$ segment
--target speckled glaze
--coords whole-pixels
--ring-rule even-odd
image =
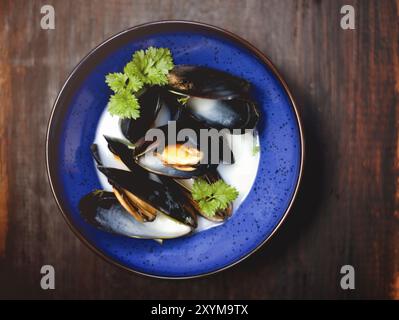
[[[127,269],[152,276],[176,278],[204,275],[223,269],[239,261],[252,252],[268,239],[285,216],[291,204],[299,182],[302,166],[302,143],[300,127],[294,107],[287,91],[271,68],[249,45],[232,35],[208,26],[183,22],[162,22],[131,29],[108,40],[90,53],[72,73],[57,99],[49,125],[47,147],[47,157],[50,180],[56,199],[65,217],[72,228],[89,246],[106,258]],[[253,84],[253,95],[260,107],[262,115],[259,125],[261,152],[261,159],[256,180],[250,193],[237,212],[224,225],[187,237],[166,241],[161,245],[153,241],[126,238],[100,231],[85,222],[80,216],[77,208],[80,198],[92,190],[100,187],[91,156],[89,147],[94,139],[97,123],[111,93],[103,79],[107,73],[122,70],[134,51],[148,46],[167,47],[171,49],[176,64],[191,64],[207,66],[226,71],[246,79]]]

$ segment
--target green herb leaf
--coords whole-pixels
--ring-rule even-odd
[[[212,189],[208,183],[205,180],[201,179],[196,179],[193,184],[192,189],[192,196],[194,200],[199,201],[202,199],[205,199],[212,196]]]
[[[238,196],[238,191],[233,187],[227,184],[222,180],[219,180],[212,184],[213,197],[219,202],[219,207],[221,210],[226,209],[231,201],[235,200]]]
[[[209,200],[200,200],[198,203],[202,213],[209,217],[211,217],[215,215],[219,208],[219,204],[217,200],[213,199]]]
[[[252,150],[252,154],[253,156],[257,155],[260,151],[260,147],[261,146],[257,145],[255,146],[254,146]]]
[[[128,78],[125,74],[121,73],[111,73],[106,76],[106,82],[110,88],[112,90],[116,93],[119,92],[126,89],[126,82],[128,79]]]
[[[150,47],[146,50],[139,50],[134,53],[132,59],[124,68],[123,73],[111,73],[106,76],[106,82],[115,94],[110,97],[109,104],[109,111],[112,115],[116,115],[122,118],[130,118],[137,119],[140,115],[139,109],[140,107],[137,98],[135,94],[141,90],[144,86],[163,85],[167,84],[168,80],[167,76],[170,70],[173,69],[174,65],[170,50],[166,48],[158,48]]]
[[[177,99],[180,104],[185,105],[186,105],[190,97],[188,96],[183,96]]]
[[[116,115],[122,118],[128,118],[137,119],[140,115],[140,107],[137,98],[133,95],[127,90],[123,90],[111,96],[108,105],[108,110],[111,115]]]
[[[210,217],[214,216],[217,211],[226,209],[229,205],[233,201],[238,197],[238,191],[233,187],[229,185],[222,180],[219,180],[212,184],[208,183],[204,180],[200,178],[195,180],[192,189],[192,195],[193,199],[197,202],[201,211],[206,215]]]
[[[134,93],[140,90],[144,85],[143,81],[142,80],[138,74],[138,71],[136,66],[133,62],[129,62],[124,68],[124,72],[125,74],[128,78],[129,79],[128,84],[128,89]]]
[[[168,79],[167,76],[169,72],[174,66],[172,56],[170,50],[166,48],[159,48],[149,47],[146,51],[142,50],[136,51],[133,56],[132,65],[130,68],[134,71],[135,76],[141,80],[144,84],[153,85],[164,85],[168,83]]]

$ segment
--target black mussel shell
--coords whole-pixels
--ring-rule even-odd
[[[134,195],[163,213],[181,222],[194,228],[197,226],[196,212],[195,208],[188,203],[185,202],[185,199],[182,193],[172,191],[166,186],[156,181],[149,179],[143,179],[143,176],[135,171],[131,172],[118,169],[102,167],[100,166],[97,168],[107,177],[110,184],[117,188],[124,189],[130,192]]]
[[[96,220],[97,208],[110,209],[114,205],[118,205],[119,203],[115,196],[113,192],[109,192],[102,190],[97,190],[88,194],[81,199],[79,203],[79,211],[86,221],[95,226],[99,226]]]
[[[178,229],[171,230],[155,229],[151,229],[150,224],[139,222],[121,205],[114,193],[101,190],[97,190],[90,193],[83,197],[79,204],[79,210],[82,217],[89,223],[97,228],[107,232],[133,238],[152,239],[169,239],[183,236],[191,232],[192,228],[191,226],[184,225],[175,219],[168,217],[176,222],[174,226]]]
[[[135,162],[135,154],[136,150],[135,146],[124,141],[120,139],[103,135],[106,140],[108,144],[108,148],[115,156],[119,157],[122,162],[131,170],[136,170],[137,166]]]
[[[151,127],[155,120],[161,108],[161,91],[162,91],[160,87],[154,86],[146,89],[141,93],[138,99],[140,106],[140,117],[136,120],[128,118],[122,119],[120,121],[120,127],[123,134],[127,139],[133,143],[143,136],[147,130]]]
[[[242,134],[245,129],[253,129],[255,128],[259,118],[259,112],[254,102],[250,100],[238,98],[229,100],[211,99],[192,97],[186,103],[185,111],[193,118],[204,126],[210,128],[214,128],[218,130],[228,129],[230,133],[237,134]]]
[[[250,85],[246,80],[234,76],[228,73],[211,68],[191,65],[177,65],[170,72],[168,76],[168,83],[170,90],[183,95],[215,99],[230,99],[238,97],[247,97]]]
[[[95,161],[97,165],[102,165],[102,161],[99,153],[98,146],[97,144],[92,144],[90,147],[91,152],[92,156]]]
[[[152,127],[153,127],[159,113],[163,109],[168,112],[169,119],[173,120],[177,119],[181,110],[179,107],[178,96],[174,94],[162,87],[154,86],[146,89],[138,98],[140,106],[140,117],[136,120],[127,118],[120,120],[120,124],[121,130],[126,139],[133,143],[145,135],[146,131]]]

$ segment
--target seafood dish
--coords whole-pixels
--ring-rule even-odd
[[[199,225],[216,226],[225,222],[233,215],[236,208],[233,204],[240,194],[236,187],[229,184],[219,169],[232,167],[240,154],[233,147],[232,140],[237,141],[241,137],[246,137],[239,144],[253,143],[254,154],[259,151],[256,126],[261,115],[252,94],[250,82],[229,73],[204,66],[174,64],[169,49],[151,47],[134,53],[132,59],[121,72],[106,75],[106,81],[112,91],[108,105],[108,116],[115,120],[110,134],[99,135],[98,140],[93,143],[90,151],[99,174],[108,188],[94,190],[82,197],[79,203],[79,212],[88,223],[101,230],[126,237],[155,240],[159,242],[192,234],[199,230]],[[101,143],[107,147],[101,150]],[[111,132],[120,132],[119,136]]]

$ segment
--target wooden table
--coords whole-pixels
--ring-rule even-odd
[[[208,298],[399,298],[399,24],[399,1],[286,1],[214,1],[126,1],[50,0],[46,1],[0,0],[0,297],[29,298],[179,298],[201,299]],[[205,22],[225,28],[247,39],[271,58],[286,79],[298,102],[305,130],[307,153],[303,184],[291,215],[273,240],[250,258],[229,270],[204,278],[181,281],[156,280],[125,272],[99,258],[78,240],[66,225],[53,199],[45,172],[45,135],[48,117],[57,94],[70,71],[93,47],[117,32],[138,24],[163,19],[184,19]],[[56,272],[56,290],[43,291],[40,286],[40,267],[45,264],[54,265]],[[356,30],[343,30],[340,26],[340,7],[345,4],[353,4],[356,15]],[[353,265],[356,271],[356,289],[344,291],[340,286],[340,267],[347,264]],[[40,25],[42,4],[52,4],[56,12],[56,30],[41,30]]]

